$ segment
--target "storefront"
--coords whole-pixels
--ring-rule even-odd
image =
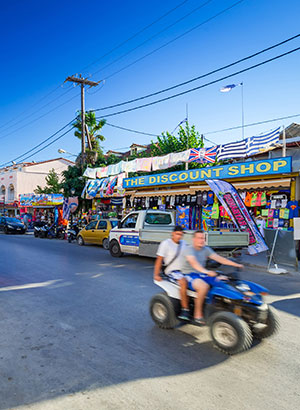
[[[144,176],[124,179],[123,186],[125,190],[125,212],[138,209],[167,209],[175,211],[177,223],[188,229],[221,230],[231,230],[235,228],[226,211],[220,204],[217,198],[204,181],[208,179],[222,179],[231,183],[239,192],[250,212],[263,232],[263,228],[293,230],[293,218],[298,216],[298,198],[296,198],[296,181],[299,173],[292,172],[292,157],[286,157],[266,160],[236,163],[228,165],[216,166],[169,173],[155,174]]]

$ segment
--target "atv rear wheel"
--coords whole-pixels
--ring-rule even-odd
[[[218,349],[224,353],[231,355],[236,354],[249,349],[251,347],[253,338],[251,330],[247,323],[242,319],[234,314],[230,312],[218,312],[213,314],[209,320],[210,329],[210,333],[213,340],[214,344]]]
[[[265,326],[258,327],[254,327],[253,330],[254,337],[260,340],[261,339],[266,338],[271,336],[278,331],[279,327],[279,322],[278,317],[276,311],[273,307],[269,306],[268,307],[268,316],[267,321]]]
[[[150,313],[153,320],[160,328],[167,329],[171,329],[175,327],[178,323],[175,312],[174,306],[171,300],[168,295],[164,293],[161,293],[156,295],[151,299],[150,304]]]

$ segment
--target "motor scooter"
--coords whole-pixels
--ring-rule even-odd
[[[76,241],[78,233],[79,233],[79,229],[77,223],[73,223],[70,229],[68,229],[67,234],[67,238],[69,243],[73,242],[71,241]]]

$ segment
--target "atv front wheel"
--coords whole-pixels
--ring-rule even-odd
[[[268,307],[268,315],[267,319],[266,324],[259,327],[254,327],[253,330],[254,337],[260,340],[271,336],[278,331],[279,327],[279,322],[278,317],[276,311],[273,307],[269,306]]]
[[[252,333],[247,323],[241,318],[230,312],[218,312],[213,314],[209,320],[210,329],[210,333],[213,340],[214,344],[218,349],[224,353],[231,355],[236,354],[249,349],[252,344]]]
[[[150,313],[153,320],[160,328],[167,329],[171,329],[175,327],[178,323],[175,312],[174,306],[169,296],[164,293],[161,293],[156,295],[151,299],[150,304]]]

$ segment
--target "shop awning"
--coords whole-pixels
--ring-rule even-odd
[[[286,178],[284,179],[274,179],[258,181],[251,181],[245,182],[233,183],[236,189],[257,189],[272,188],[289,187],[291,183],[291,179],[290,178]]]
[[[132,195],[135,197],[151,197],[166,196],[181,195],[185,195],[191,193],[191,192],[190,188],[181,188],[183,189],[177,188],[179,189],[167,190],[161,190],[143,191],[137,192]],[[127,191],[126,194],[127,196]]]

